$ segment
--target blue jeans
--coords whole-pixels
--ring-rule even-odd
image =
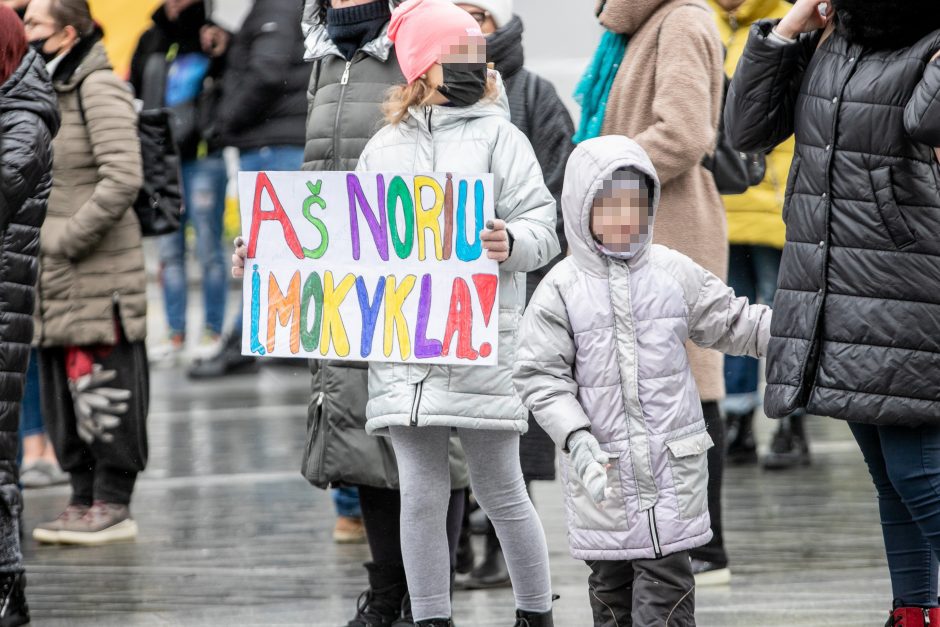
[[[782,251],[767,246],[731,245],[729,257],[729,284],[735,291],[737,296],[746,296],[752,303],[759,302],[771,305],[775,295]],[[725,356],[725,379],[727,394],[724,404],[725,411],[730,414],[744,415],[754,411],[760,404],[760,397],[758,391],[759,378],[758,361],[752,357]]]
[[[240,170],[245,171],[299,171],[303,164],[304,150],[303,146],[270,146],[251,151],[245,151],[240,154]],[[243,312],[240,306],[232,328],[240,336],[243,323]]]
[[[894,598],[901,606],[938,607],[938,581],[940,546],[940,427],[905,428],[848,423],[861,449],[877,491],[883,533]]]
[[[225,164],[220,155],[212,155],[204,159],[189,161],[182,164],[184,206],[183,223],[179,231],[161,238],[159,244],[165,305],[170,334],[185,336],[188,287],[186,268],[186,223],[191,221],[196,233],[196,254],[202,269],[202,287],[206,329],[217,334],[222,333],[226,304],[228,275],[222,238],[227,176]]]
[[[24,437],[45,434],[45,430],[41,408],[40,378],[39,371],[39,354],[37,348],[31,348],[29,362],[26,375],[23,398],[21,406],[19,434],[20,440],[17,457],[17,465],[21,467],[23,456],[22,444]]]
[[[339,488],[333,490],[333,498],[337,514],[339,517],[361,518],[362,516],[359,500],[358,490],[355,488]]]

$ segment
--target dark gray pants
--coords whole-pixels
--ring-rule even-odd
[[[586,562],[592,571],[589,580],[589,592],[595,627],[695,627],[694,579],[688,552],[681,552],[658,559],[623,561],[598,561]]]

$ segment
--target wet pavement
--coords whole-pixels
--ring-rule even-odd
[[[151,464],[139,484],[132,510],[141,527],[137,543],[97,548],[39,547],[28,538],[25,548],[34,625],[344,625],[366,580],[360,564],[369,558],[365,546],[337,546],[332,543],[333,508],[328,494],[310,487],[300,476],[310,378],[302,365],[297,368],[264,368],[261,373],[205,383],[188,382],[180,369],[154,371],[150,426]],[[814,466],[786,473],[768,473],[756,468],[732,468],[727,473],[726,531],[734,575],[732,586],[698,590],[698,622],[703,626],[882,625],[890,597],[873,489],[845,424],[819,419],[813,421]],[[549,538],[554,586],[562,598],[556,605],[557,624],[565,627],[591,624],[585,588],[586,567],[567,556],[559,485],[543,482],[534,486],[534,497]],[[459,625],[511,626],[512,598],[508,590],[457,593],[454,612]],[[58,514],[69,496],[65,487],[26,492],[26,528]],[[772,424],[761,421],[761,440],[766,443]]]

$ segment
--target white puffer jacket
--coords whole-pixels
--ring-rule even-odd
[[[570,548],[574,558],[586,560],[628,560],[658,557],[704,545],[711,537],[707,500],[707,451],[713,444],[706,431],[700,401],[685,349],[686,340],[733,354],[763,355],[769,336],[770,310],[738,297],[715,276],[678,252],[648,242],[628,260],[603,255],[589,229],[593,202],[604,181],[617,170],[631,167],[646,174],[654,184],[654,207],[659,203],[660,185],[648,156],[636,143],[624,137],[610,136],[583,142],[569,160],[562,199],[566,232],[573,254],[555,267],[537,290],[524,317],[514,379],[520,397],[557,444],[563,449],[571,432],[588,427],[611,457],[607,498],[597,507],[570,470],[567,455],[562,464]]]
[[[496,73],[501,97],[468,107],[433,106],[414,110],[403,123],[383,128],[367,145],[356,167],[360,171],[387,171],[493,173],[496,217],[505,220],[514,243],[511,257],[500,265],[498,366],[436,366],[417,364],[371,363],[369,372],[368,433],[383,431],[390,426],[444,426],[479,429],[527,431],[527,414],[512,386],[512,365],[515,360],[517,337],[526,295],[526,272],[539,269],[560,253],[555,228],[555,201],[544,183],[538,161],[526,136],[510,122],[509,107]]]

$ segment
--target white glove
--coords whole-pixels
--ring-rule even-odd
[[[569,436],[567,444],[570,452],[570,462],[578,479],[595,503],[601,503],[605,498],[605,490],[607,486],[607,474],[605,466],[609,461],[608,455],[602,451],[596,438],[589,432],[585,430],[579,430]]]

